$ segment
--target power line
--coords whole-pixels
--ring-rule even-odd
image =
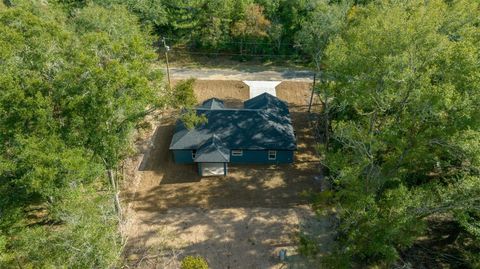
[[[298,56],[297,55],[285,54],[250,54],[230,53],[226,53],[218,52],[220,53],[208,52],[199,52],[179,51],[170,51],[171,54],[195,55],[201,55],[222,56],[236,56],[257,57],[273,57],[282,58],[280,57],[287,58],[298,58]]]
[[[231,41],[223,41],[218,43],[219,44],[234,44],[253,45],[269,45],[278,46],[275,42],[249,42]],[[167,38],[165,39],[179,42],[177,41],[186,41],[191,42],[193,41],[176,38]],[[287,43],[283,43],[279,45],[280,46],[285,46],[294,47],[298,45],[299,44]]]

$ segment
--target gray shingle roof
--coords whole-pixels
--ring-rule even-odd
[[[265,93],[259,95],[244,102],[244,108],[251,109],[272,109],[277,111],[280,113],[288,113],[288,104],[280,99],[272,95],[265,92]]]
[[[221,100],[216,98],[212,98],[203,102],[201,106],[200,106],[201,108],[210,109],[223,109],[224,107],[224,102]]]
[[[196,155],[195,162],[230,162],[230,152],[221,141],[215,134],[208,140],[197,150]]]
[[[262,150],[266,149],[279,150],[296,150],[296,142],[290,117],[287,104],[274,96],[267,94],[263,94],[244,102],[246,109],[231,109],[227,108],[219,109],[206,109],[202,107],[197,109],[197,114],[204,114],[209,122],[197,126],[189,131],[181,121],[177,121],[175,132],[170,145],[170,149],[194,149],[199,150],[214,134],[220,140],[226,149],[239,149]]]

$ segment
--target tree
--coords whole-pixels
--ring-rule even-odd
[[[424,235],[428,217],[440,214],[461,223],[460,234],[475,239],[475,229],[468,228],[479,224],[478,213],[480,208],[478,180],[479,176],[479,145],[473,137],[478,137],[480,129],[480,109],[477,104],[480,99],[479,55],[478,3],[470,1],[413,1],[384,1],[357,7],[350,13],[347,28],[327,45],[324,63],[330,80],[324,86],[332,88],[333,96],[331,105],[333,134],[330,140],[331,148],[327,153],[325,162],[337,192],[340,242],[335,261],[387,265],[397,261],[403,250],[411,247],[420,235]],[[460,246],[467,254],[477,249],[471,244],[469,250]],[[465,261],[479,261],[465,256]]]
[[[56,0],[56,2],[62,5],[69,13],[73,15],[76,10],[83,8],[93,3],[100,6],[107,8],[113,7],[117,7],[122,5],[126,7],[129,11],[136,15],[144,27],[160,27],[168,23],[167,18],[167,14],[163,0],[93,0],[89,1],[85,0]]]
[[[275,14],[269,15],[272,21],[280,22],[283,26],[283,35],[284,43],[291,45],[295,43],[296,35],[303,27],[310,13],[314,10],[316,5],[320,1],[300,0],[279,0],[278,8],[275,12]],[[290,50],[294,47],[289,47],[288,50]]]
[[[81,10],[73,19],[72,23],[81,40],[73,50],[80,52],[72,55],[68,62],[73,64],[59,75],[59,80],[55,85],[58,90],[58,101],[62,102],[60,106],[70,108],[59,115],[66,117],[64,130],[77,141],[82,141],[83,145],[94,150],[96,154],[106,161],[109,168],[113,167],[124,157],[126,145],[130,142],[133,125],[145,116],[151,106],[162,106],[159,89],[162,87],[161,74],[152,68],[157,56],[151,45],[154,41],[139,28],[134,16],[130,15],[126,9],[119,7],[115,7],[107,9],[96,6],[88,6]]]
[[[137,24],[137,18],[121,6],[111,6],[108,10],[95,5],[87,5],[67,14],[55,4],[18,1],[11,6],[0,10],[0,113],[0,247],[0,267],[46,268],[63,267],[86,268],[109,268],[116,264],[120,251],[120,237],[117,229],[118,221],[112,201],[115,186],[110,186],[106,178],[105,170],[114,170],[122,158],[127,154],[135,124],[153,108],[166,105],[166,93],[162,91],[162,75],[153,69],[156,56],[151,37]]]
[[[235,12],[234,7],[234,1],[230,0],[215,0],[211,1],[204,1],[200,7],[198,14],[198,23],[197,28],[194,33],[195,42],[196,42],[203,48],[221,48],[225,46],[224,43],[229,41],[229,37],[230,25],[232,21],[232,14]]]
[[[267,32],[271,24],[269,20],[264,17],[263,11],[263,7],[256,4],[249,4],[246,8],[244,17],[233,24],[231,31],[233,36],[240,38],[240,53],[243,54],[244,50],[243,46],[245,42],[248,38],[260,38],[268,36]]]
[[[331,40],[344,31],[348,21],[347,17],[349,13],[355,10],[348,1],[340,1],[340,3],[328,3],[328,1],[321,1],[315,8],[305,19],[300,30],[296,34],[295,38],[297,45],[312,58],[318,78],[320,81],[325,79],[322,72],[323,70],[324,57],[325,51]],[[325,149],[328,149],[330,137],[330,110],[329,99],[331,99],[331,86],[319,83],[315,90],[322,104],[323,110],[323,114],[318,124],[322,126],[323,134],[325,138]]]
[[[191,40],[194,35],[192,34],[198,29],[199,19],[198,14],[201,6],[204,0],[181,0],[179,1],[168,1],[165,6],[167,12],[168,24],[163,27],[159,28],[162,34],[170,35],[183,41],[187,40]]]
[[[203,115],[198,115],[194,108],[198,102],[196,97],[194,93],[193,86],[195,79],[191,78],[190,79],[179,82],[174,88],[172,92],[172,96],[170,99],[172,103],[172,107],[180,109],[181,113],[180,118],[188,129],[192,129],[197,125],[204,123],[206,123],[208,119]]]
[[[302,24],[301,29],[297,32],[295,37],[296,43],[301,49],[309,55],[311,55],[317,72],[321,70],[321,66],[325,50],[330,40],[340,33],[341,33],[347,22],[347,16],[351,8],[351,4],[346,1],[336,4],[329,4],[328,1],[320,1],[313,11],[309,13]]]

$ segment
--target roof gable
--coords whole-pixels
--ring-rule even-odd
[[[222,100],[215,98],[211,98],[209,99],[204,101],[200,107],[200,108],[211,109],[223,109],[224,107],[224,103]]]
[[[287,110],[288,112],[288,107],[287,103],[274,96],[270,94],[265,92],[265,93],[259,95],[244,102],[244,107],[248,109],[273,109],[283,111]]]
[[[230,154],[229,149],[226,148],[218,137],[215,134],[208,140],[197,150],[196,155],[195,162],[230,162]]]

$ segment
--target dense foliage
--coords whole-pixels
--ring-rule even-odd
[[[458,267],[480,267],[480,97],[480,3],[476,0],[359,0],[355,1],[309,0],[69,0],[46,1],[13,0],[0,2],[0,267],[41,268],[113,268],[122,249],[114,203],[114,187],[108,180],[120,161],[128,154],[135,125],[148,113],[157,107],[168,106],[184,110],[183,118],[192,125],[203,122],[189,108],[196,103],[192,88],[193,79],[178,83],[172,91],[162,91],[162,76],[154,67],[157,57],[154,48],[158,36],[165,36],[170,44],[186,45],[189,51],[226,52],[243,55],[294,55],[310,60],[321,78],[317,92],[324,106],[321,125],[326,143],[321,146],[327,174],[333,189],[324,195],[333,198],[338,224],[335,252],[325,260],[331,267],[374,266],[412,266],[426,258],[415,259],[423,250],[432,257],[431,264],[443,263]],[[313,255],[316,245],[311,239],[303,237],[304,252]]]
[[[119,161],[128,153],[133,127],[150,107],[159,105],[160,74],[151,68],[157,56],[151,46],[152,38],[137,24],[137,18],[124,7],[116,6],[107,9],[91,4],[68,15],[60,6],[41,2],[15,1],[10,7],[0,6],[0,238],[0,267],[41,268],[108,268],[116,263],[121,248],[111,186],[106,179],[106,170],[115,168]]]
[[[176,84],[171,92],[173,96],[170,97],[169,100],[175,100],[175,103],[170,106],[174,108],[179,109],[180,113],[179,118],[181,119],[188,129],[192,129],[199,124],[206,123],[207,119],[205,115],[197,115],[196,109],[192,109],[198,104],[197,99],[194,93],[193,85],[194,86],[195,79],[191,78],[186,80],[180,81]]]
[[[89,1],[81,0],[59,0],[68,8],[73,9],[83,6],[89,2],[93,2],[106,7],[118,4],[123,4],[132,12],[137,15],[143,24],[153,27],[156,34],[167,38],[168,44],[180,47],[186,46],[187,52],[205,53],[222,52],[228,55],[261,55],[265,57],[276,58],[296,56],[307,57],[312,44],[309,44],[301,30],[308,24],[315,28],[317,15],[326,13],[329,1],[325,0],[175,0],[93,0]],[[173,53],[179,50],[175,49]]]
[[[453,227],[437,237],[444,238],[430,243],[448,245],[456,251],[442,261],[460,267],[480,267],[480,238],[478,233],[480,225],[480,105],[480,9],[478,1],[412,1],[394,1],[386,0],[351,7],[345,15],[341,12],[328,29],[334,30],[323,53],[323,82],[319,92],[327,106],[325,113],[329,119],[328,130],[330,137],[325,162],[335,189],[339,221],[337,250],[330,260],[337,266],[350,267],[352,263],[389,266],[393,264],[411,263],[412,255],[401,257],[420,244],[418,240],[421,236],[432,237],[432,229],[428,226],[434,221]],[[342,4],[333,4],[332,10],[344,10]],[[323,36],[327,30],[311,30]]]

